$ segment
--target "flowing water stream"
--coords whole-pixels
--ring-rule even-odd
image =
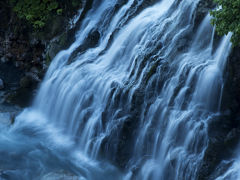
[[[39,90],[32,106],[24,110],[16,119],[15,123],[11,128],[2,125],[0,135],[0,177],[4,179],[57,179],[57,175],[50,175],[54,173],[72,174],[80,179],[95,180],[129,180],[133,179],[150,180],[197,179],[199,167],[203,160],[204,153],[208,142],[208,122],[220,114],[221,97],[224,84],[223,73],[228,55],[231,47],[230,40],[231,34],[224,37],[214,46],[214,30],[210,23],[211,18],[208,14],[200,24],[196,25],[194,20],[198,0],[160,0],[150,5],[143,0],[130,0],[126,1],[112,0],[95,0],[92,7],[81,24],[80,28],[76,34],[75,41],[69,48],[60,52],[54,59]],[[90,33],[100,35],[92,45],[84,49]],[[224,176],[229,177],[230,170]]]

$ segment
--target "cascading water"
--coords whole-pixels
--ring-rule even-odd
[[[68,49],[60,52],[52,62],[32,107],[25,109],[17,118],[15,123],[11,128],[3,127],[0,136],[0,168],[2,172],[0,177],[8,179],[47,179],[49,173],[61,171],[71,173],[82,179],[104,180],[109,179],[140,179],[144,180],[153,179],[197,179],[199,167],[203,160],[204,154],[208,141],[208,122],[219,115],[223,85],[223,73],[227,57],[231,48],[230,39],[231,35],[223,37],[217,47],[213,49],[214,31],[210,23],[211,16],[207,15],[195,32],[194,16],[198,2],[194,0],[162,0],[144,9],[146,2],[139,0],[120,1],[114,0],[96,0],[83,21],[79,30],[76,35],[76,40]],[[94,33],[100,36],[94,43],[88,43],[88,36]]]

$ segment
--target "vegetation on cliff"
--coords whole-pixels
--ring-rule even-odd
[[[81,0],[71,0],[73,1],[57,0],[9,0],[9,2],[14,11],[18,16],[19,18],[27,20],[35,29],[38,29],[44,27],[49,19],[53,16],[58,15],[67,15],[69,11],[70,8],[72,12],[75,9],[79,9],[81,5]]]
[[[232,32],[233,34],[231,40],[234,46],[239,46],[240,44],[240,0],[214,0],[218,5],[219,7],[215,10],[211,11],[211,15],[213,16],[212,22],[215,26],[216,24],[216,30],[219,35],[223,35],[229,33],[227,32]]]

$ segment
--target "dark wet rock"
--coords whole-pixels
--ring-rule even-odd
[[[60,50],[65,49],[71,45],[71,44],[74,40],[74,31],[75,30],[71,29],[67,31],[66,31],[52,40],[51,40],[46,49],[45,58],[48,64],[50,63],[50,62],[56,55]]]
[[[6,63],[8,60],[9,59],[5,57],[7,56],[3,56],[2,58],[1,56],[1,61],[2,63]]]
[[[27,73],[26,76],[25,75],[22,79],[21,77],[20,83],[20,87],[23,88],[28,88],[34,86],[36,86],[41,81],[37,75],[38,74],[31,73]]]
[[[37,69],[32,68],[31,70],[35,72],[28,72],[24,73],[24,70],[22,70],[15,65],[12,61],[10,61],[5,63],[0,63],[0,77],[4,82],[4,92],[2,98],[2,100],[8,102],[12,104],[16,104],[22,106],[26,105],[26,107],[30,103],[32,96],[40,81],[40,78],[38,77],[38,73]],[[22,96],[24,97],[19,97]]]
[[[4,83],[2,79],[0,79],[0,90],[4,89]]]
[[[209,139],[208,144],[206,150],[204,154],[203,160],[200,167],[199,168],[198,178],[199,180],[212,179],[209,177],[212,177],[216,169],[223,160],[228,160],[232,158],[234,154],[235,148],[237,147],[238,141],[240,137],[240,131],[237,127],[236,129],[236,125],[233,120],[232,122],[231,115],[220,115],[211,119],[208,126],[208,137]]]
[[[9,104],[17,105],[21,107],[25,107],[30,105],[34,96],[35,96],[37,87],[39,86],[39,84],[41,81],[38,76],[39,75],[32,73],[34,72],[32,72],[25,73],[25,76],[21,76],[23,77],[19,80],[19,85],[15,88],[11,90],[6,92],[5,96],[6,102],[11,103]]]
[[[240,129],[235,128],[231,130],[227,135],[224,140],[224,144],[230,148],[232,148],[230,147],[234,148],[238,142],[240,137]]]
[[[68,62],[69,63],[73,62],[78,55],[79,54],[85,51],[90,48],[96,47],[98,43],[101,36],[98,30],[92,30],[88,35],[86,39],[84,40],[83,44],[79,46],[79,47],[75,49],[73,53],[71,55]]]
[[[206,14],[210,11],[209,10],[214,8],[216,6],[216,2],[215,4],[212,0],[200,0],[197,6],[197,14],[195,15],[200,16],[203,14],[207,15]]]
[[[92,8],[93,4],[93,1],[95,0],[83,0],[82,3],[83,4],[82,7],[83,9],[78,21],[73,29],[74,33],[75,32],[80,28],[82,21],[85,17],[88,11]]]
[[[214,172],[221,173],[221,169],[226,169],[229,165],[219,165],[223,160],[230,161],[233,156],[234,156],[235,150],[239,142],[240,136],[240,84],[239,86],[240,78],[240,51],[239,47],[235,47],[230,54],[225,72],[225,85],[223,93],[222,102],[222,115],[211,120],[209,124],[208,129],[209,140],[207,148],[205,152],[204,157],[202,164],[199,169],[199,174],[198,179],[201,180],[214,179]],[[218,176],[215,174],[216,178]]]
[[[25,100],[28,96],[32,98],[35,93],[38,83],[42,80],[50,62],[59,51],[68,47],[74,40],[74,35],[76,30],[74,25],[68,21],[76,14],[78,9],[82,6],[85,8],[86,1],[76,0],[77,5],[73,6],[69,1],[60,2],[67,5],[63,8],[67,8],[66,13],[61,16],[53,15],[46,24],[46,27],[38,31],[34,31],[30,24],[29,24],[23,19],[19,19],[6,2],[0,2],[0,15],[1,19],[0,24],[0,77],[4,82],[4,98],[8,102],[20,104],[28,104],[26,103],[20,103],[19,100],[22,99],[26,102],[30,102],[30,100]],[[84,11],[86,14],[90,7]],[[22,96],[23,94],[24,98],[18,96]]]
[[[79,28],[88,11],[90,10],[93,4],[93,0],[87,0],[89,1],[83,0],[78,0],[81,5],[83,9],[81,13],[78,21],[73,26],[71,25],[70,29],[68,26],[66,29],[63,33],[61,33],[50,41],[45,51],[44,56],[46,60],[47,64],[51,63],[50,62],[56,55],[60,50],[65,49],[71,45],[75,39],[75,34],[76,32]],[[73,57],[74,57],[80,52],[84,51],[89,48],[96,46],[100,37],[100,33],[96,30],[93,30],[86,39],[84,45],[82,45],[78,48],[77,49],[70,58],[69,62],[72,62]]]
[[[225,72],[225,86],[223,95],[222,108],[224,110],[230,110],[230,113],[235,116],[232,118],[237,118],[235,117],[240,116],[240,110],[239,112],[240,106],[240,70],[239,72],[240,64],[240,47],[237,47],[233,48],[231,53],[228,59],[227,66]]]
[[[0,61],[0,77],[3,81],[4,82],[5,90],[9,90],[17,88],[19,85],[20,80],[23,76],[24,75],[23,71],[19,69],[15,66],[13,62],[9,61],[10,62],[2,63]]]
[[[6,99],[5,101],[10,104],[15,105],[17,105],[21,107],[26,107],[31,105],[32,101],[36,94],[36,89],[30,88],[19,88],[19,89],[12,91],[8,92],[6,95],[5,99]]]
[[[88,36],[86,41],[87,41],[89,47],[93,47],[96,46],[100,38],[100,34],[99,31],[95,30],[91,32],[90,33]]]
[[[211,0],[200,0],[196,8],[195,16],[194,25],[195,28],[198,28],[198,26],[207,14],[211,10],[215,7],[216,7],[216,4]]]

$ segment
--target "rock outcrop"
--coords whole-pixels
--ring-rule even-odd
[[[230,54],[225,72],[225,85],[223,93],[221,114],[212,120],[208,127],[208,132],[209,140],[207,148],[204,155],[204,160],[199,170],[199,180],[215,179],[219,176],[226,171],[226,170],[231,164],[231,160],[235,155],[235,151],[239,142],[240,136],[240,83],[240,47],[235,47]],[[229,163],[221,163],[224,161]]]
[[[74,39],[74,35],[75,27],[71,20],[78,12],[76,8],[68,9],[72,6],[67,6],[67,14],[61,15],[53,15],[44,28],[37,31],[23,19],[19,19],[10,6],[5,2],[0,2],[0,15],[1,19],[0,24],[0,79],[2,80],[0,83],[0,91],[2,91],[4,102],[6,102],[24,107],[29,105],[35,93],[39,83],[42,80],[50,62],[57,53],[61,50],[68,47]],[[86,1],[81,1],[83,7],[84,9],[86,5]]]

